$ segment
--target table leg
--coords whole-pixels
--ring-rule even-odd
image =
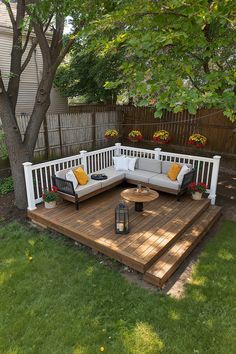
[[[135,202],[135,211],[139,212],[143,211],[143,202]]]

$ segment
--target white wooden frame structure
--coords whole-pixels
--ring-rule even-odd
[[[52,186],[52,175],[58,171],[67,168],[72,168],[82,164],[87,174],[95,173],[100,170],[113,165],[112,157],[115,156],[124,155],[136,157],[143,157],[149,159],[156,159],[162,161],[168,161],[172,162],[192,164],[196,171],[196,182],[202,182],[206,183],[208,187],[207,192],[213,206],[215,203],[218,178],[220,161],[221,157],[217,155],[212,158],[174,153],[170,152],[165,152],[160,148],[156,148],[153,150],[124,146],[117,142],[114,146],[89,152],[85,151],[80,151],[80,154],[37,164],[33,164],[30,162],[23,163],[28,204],[28,210],[32,210],[36,209],[36,205],[42,202],[42,194],[44,190]]]

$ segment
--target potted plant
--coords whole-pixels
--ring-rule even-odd
[[[189,184],[188,188],[192,194],[192,199],[195,200],[201,200],[203,193],[205,193],[207,188],[207,185],[201,182],[197,183],[193,182],[190,184]]]
[[[58,197],[57,192],[57,187],[53,186],[50,190],[46,189],[42,195],[42,196],[44,203],[45,208],[49,209],[57,207],[56,206],[56,202]]]
[[[108,129],[106,130],[104,135],[106,139],[110,140],[115,139],[119,137],[119,132],[115,129]]]
[[[155,131],[153,135],[153,141],[157,142],[157,143],[162,145],[167,144],[170,142],[170,135],[168,131],[164,130],[157,130],[159,131]]]
[[[198,148],[202,148],[206,145],[207,141],[207,138],[206,137],[202,135],[197,133],[198,134],[193,134],[189,137],[188,144],[191,145],[192,145]]]
[[[128,139],[133,142],[139,142],[143,140],[143,137],[141,132],[139,131],[141,130],[132,130],[128,135]]]

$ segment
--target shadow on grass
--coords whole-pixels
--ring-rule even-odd
[[[226,221],[221,229],[202,254],[199,262],[195,269],[192,283],[187,285],[184,298],[178,300],[158,293],[152,293],[127,282],[119,273],[101,264],[93,257],[64,241],[61,237],[54,239],[48,237],[47,233],[41,233],[15,222],[0,229],[1,247],[1,330],[0,353],[61,353],[82,354],[103,352],[120,354],[125,353],[187,353],[233,353],[236,346],[233,335],[236,328],[233,307],[235,303],[235,260],[233,256],[236,250],[235,236],[236,223]]]

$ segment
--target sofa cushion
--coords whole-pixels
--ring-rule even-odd
[[[176,191],[180,189],[180,185],[177,180],[175,181],[170,180],[169,177],[165,174],[157,174],[149,179],[149,183],[157,186],[166,188],[175,190]]]
[[[161,161],[153,159],[141,158],[139,158],[137,163],[137,167],[138,169],[147,171],[157,173],[161,173],[161,165],[162,167]]]
[[[66,173],[71,170],[73,171],[78,168],[81,167],[83,168],[83,165],[79,165],[79,166],[72,167],[65,169],[63,169],[59,171],[55,172],[55,176],[63,179],[66,179]]]
[[[112,157],[113,164],[115,169],[116,169],[117,165],[117,163],[120,159],[125,158],[125,155],[119,155],[121,156],[116,156]]]
[[[137,165],[138,158],[136,157],[126,157],[129,159],[129,163],[128,168],[130,171],[134,171]]]
[[[168,171],[167,175],[169,178],[170,179],[173,181],[177,180],[177,177],[181,169],[181,166],[179,164],[175,163],[171,164],[171,165]]]
[[[115,170],[120,171],[128,171],[129,169],[129,158],[121,158],[117,160],[116,163]]]
[[[160,173],[165,174],[167,174],[170,168],[170,166],[175,162],[166,161],[162,161],[162,172]],[[181,166],[181,167],[186,164],[177,162],[177,164]],[[192,167],[192,165],[191,164],[187,164],[185,165],[191,169]]]
[[[184,176],[186,173],[190,172],[190,168],[186,165],[183,165],[177,177],[177,181],[178,181],[180,185],[182,184]]]
[[[76,189],[78,185],[78,182],[76,176],[75,176],[73,171],[71,170],[69,170],[66,174],[65,179],[72,182],[73,184],[74,189]]]
[[[116,171],[113,167],[109,167],[107,168],[102,170],[95,173],[101,173],[107,175],[108,178],[105,180],[99,181],[101,182],[101,186],[104,187],[108,186],[111,184],[120,181],[121,183],[125,176],[123,171]]]
[[[129,179],[134,180],[140,182],[149,183],[149,179],[154,176],[157,175],[153,172],[152,172],[144,170],[138,169],[133,170],[135,171],[126,171],[125,174],[126,178]]]
[[[77,167],[79,168],[74,169],[74,171],[73,171],[76,177],[79,184],[82,185],[86,185],[88,183],[89,179],[88,175],[87,175],[82,167]]]
[[[78,186],[75,190],[75,191],[79,198],[85,195],[95,191],[101,188],[101,181],[97,181],[90,178],[87,184],[85,185],[78,185]]]

